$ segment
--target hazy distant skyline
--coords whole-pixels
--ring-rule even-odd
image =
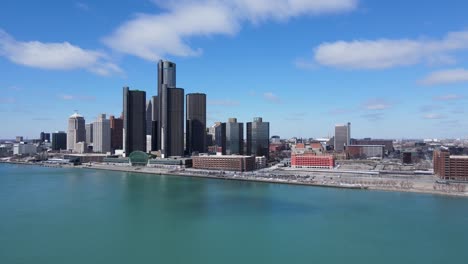
[[[38,139],[40,131],[66,130],[67,119],[77,109],[89,124],[101,113],[119,115],[122,110],[122,87],[127,85],[132,89],[146,90],[148,99],[157,93],[157,59],[168,59],[177,63],[177,84],[187,92],[207,93],[208,126],[217,121],[225,121],[230,117],[237,117],[240,122],[248,122],[258,115],[270,123],[271,135],[306,137],[322,137],[334,134],[334,124],[352,122],[351,137],[396,138],[468,138],[467,100],[468,92],[468,24],[466,20],[467,1],[458,0],[443,2],[439,1],[301,0],[248,0],[204,0],[157,0],[121,1],[110,5],[108,1],[2,1],[0,28],[0,138],[13,138],[18,135]]]

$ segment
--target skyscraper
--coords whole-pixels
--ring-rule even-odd
[[[159,105],[159,101],[158,96],[153,96],[152,99],[152,122],[151,141],[151,151],[157,151],[158,149],[158,134],[159,136],[158,129],[158,121]]]
[[[257,117],[251,122],[247,122],[247,155],[264,156],[267,158],[269,157],[269,122],[263,122],[262,118]]]
[[[115,118],[112,114],[109,118],[110,123],[111,137],[111,150],[114,151],[118,149],[123,149],[123,119],[122,117],[118,118]]]
[[[244,150],[243,123],[238,123],[236,118],[229,118],[228,122],[226,124],[226,149],[225,153],[228,155],[238,154],[243,156]]]
[[[80,114],[76,113],[69,117],[68,123],[67,144],[67,150],[72,150],[72,152],[75,148],[75,143],[80,142],[84,142],[86,139],[85,123],[85,119]]]
[[[153,109],[152,100],[148,100],[146,106],[146,135],[151,135],[152,133],[152,122],[153,116],[152,118],[153,113]]]
[[[86,135],[86,142],[88,145],[93,143],[93,123],[89,123],[91,124],[87,124],[85,125]]]
[[[157,118],[156,120],[158,128],[157,134],[157,147],[161,152],[161,157],[178,156],[183,156],[184,152],[184,103],[184,90],[181,88],[176,88],[176,67],[175,63],[160,60],[158,64],[158,105]]]
[[[153,118],[153,121],[157,121],[158,130],[157,134],[158,134],[156,145],[158,150],[162,150],[161,139],[165,136],[163,132],[163,126],[168,125],[163,123],[168,115],[166,110],[167,106],[167,88],[176,87],[176,64],[169,61],[160,60],[158,63],[158,90],[157,99],[158,103],[157,108],[158,109],[156,118]],[[162,117],[167,116],[164,118]]]
[[[224,156],[226,153],[226,123],[217,122],[214,127],[215,133],[215,137],[216,152],[221,152]]]
[[[130,90],[129,87],[123,87],[123,115],[124,119],[123,136],[123,150],[126,156],[130,155],[134,151],[138,150],[146,153],[146,92],[137,90]]]
[[[66,133],[62,131],[59,131],[52,133],[52,150],[65,150],[67,147],[67,133]]]
[[[189,155],[193,152],[197,152],[201,153],[206,152],[206,94],[198,93],[192,93],[186,95],[186,148]]]
[[[343,151],[345,146],[346,146],[350,145],[350,141],[351,135],[350,131],[351,129],[351,123],[348,122],[346,125],[339,124],[335,126],[335,128],[334,147],[335,151]]]
[[[50,133],[41,132],[40,135],[40,141],[43,142],[51,142],[51,140]]]
[[[95,122],[93,122],[93,151],[95,152],[106,153],[111,151],[111,138],[110,121],[107,119],[105,114],[100,114]]]

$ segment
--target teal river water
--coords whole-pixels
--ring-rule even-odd
[[[167,176],[162,176],[79,169],[56,169],[30,166],[0,165],[0,263],[44,263],[48,264],[89,263],[345,263],[468,263],[468,199],[419,194],[333,189],[312,187]]]

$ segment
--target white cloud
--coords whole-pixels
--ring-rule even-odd
[[[429,113],[425,115],[422,117],[425,119],[444,119],[445,117],[444,115],[435,113]]]
[[[56,96],[60,99],[67,101],[73,100],[86,101],[94,101],[96,98],[93,96],[74,95],[73,95],[67,94],[61,94]]]
[[[364,109],[369,110],[384,110],[390,108],[392,105],[388,102],[386,100],[377,98],[378,99],[371,99],[364,103],[363,104]]]
[[[419,39],[398,39],[394,40],[390,39],[366,40],[342,41],[321,44],[315,49],[314,56],[315,62],[322,65],[339,68],[352,69],[382,69],[400,66],[414,65],[420,63],[426,63],[430,64],[437,63],[454,63],[456,59],[449,54],[458,50],[468,49],[468,31],[450,32],[443,39],[437,40],[427,39],[423,38]]]
[[[463,96],[462,95],[452,94],[446,94],[448,95],[437,96],[433,98],[436,101],[448,101],[459,100],[463,98]]]
[[[281,103],[281,98],[278,96],[270,92],[268,92],[263,94],[264,99],[266,99],[268,101],[275,103]]]
[[[463,82],[468,82],[468,70],[460,68],[456,69],[453,69],[437,71],[433,72],[426,77],[422,80],[420,82],[421,84],[428,85],[432,85],[447,84]]]
[[[17,64],[35,68],[59,70],[84,69],[102,75],[109,75],[115,73],[122,73],[121,69],[116,65],[110,62],[106,54],[96,51],[83,49],[68,42],[56,43],[45,43],[37,41],[22,42],[16,40],[6,32],[0,29],[0,56],[4,56],[12,62]]]
[[[83,2],[75,2],[75,7],[78,9],[85,11],[89,11],[90,9],[89,5]]]
[[[110,35],[102,39],[107,46],[117,51],[137,56],[147,60],[156,60],[169,55],[176,56],[197,56],[203,51],[198,48],[192,48],[189,44],[189,38],[194,37],[220,35],[233,35],[237,33],[245,22],[257,23],[269,20],[282,21],[292,17],[304,15],[314,15],[349,11],[355,9],[357,5],[357,0],[224,0],[154,0],[156,4],[165,11],[159,14],[138,14],[132,19],[122,24]]]

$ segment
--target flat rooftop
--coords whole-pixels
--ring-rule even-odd
[[[468,159],[468,155],[451,155],[450,158],[453,159]]]

